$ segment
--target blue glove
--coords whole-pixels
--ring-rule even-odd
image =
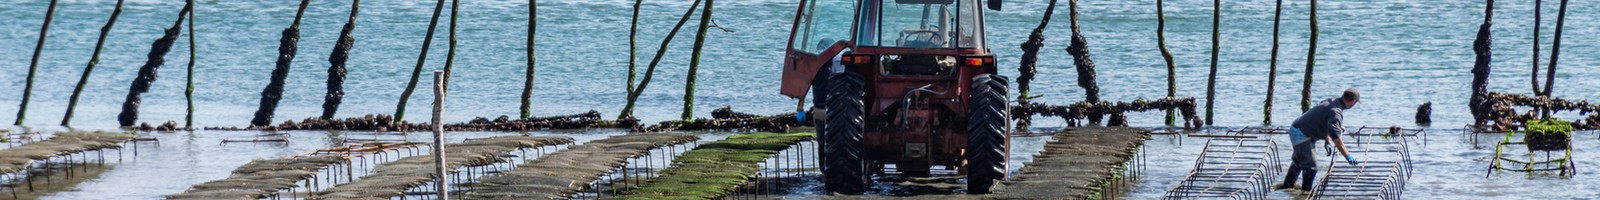
[[[1344,156],[1348,163],[1352,164],[1350,165],[1355,165],[1359,164],[1359,161],[1351,156],[1350,155],[1346,155]]]
[[[797,111],[796,117],[798,122],[804,122],[805,117],[807,114],[807,112],[803,110],[799,110],[801,111]]]

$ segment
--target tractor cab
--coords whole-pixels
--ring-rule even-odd
[[[959,64],[990,64],[981,61],[994,61],[985,42],[983,9],[1000,10],[1000,0],[989,0],[987,6],[980,4],[980,0],[803,0],[794,21],[785,58],[781,93],[792,98],[804,98],[816,74],[842,53],[852,57],[840,57],[845,64],[877,65],[878,72],[887,75],[914,75],[955,76]]]
[[[995,58],[985,44],[984,10],[1000,10],[1000,0],[801,0],[793,26],[785,58],[781,91],[786,96],[802,99],[812,95],[818,135],[820,160],[826,191],[858,195],[870,187],[872,175],[920,176],[966,175],[969,193],[988,193],[995,180],[1004,179],[1009,151],[1009,110],[1006,77],[996,75]],[[805,100],[796,108],[803,111]]]

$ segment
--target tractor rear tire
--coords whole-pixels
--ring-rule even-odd
[[[823,145],[823,170],[825,189],[829,192],[836,192],[841,194],[856,195],[864,193],[869,186],[871,174],[866,170],[867,163],[864,159],[863,143],[864,119],[865,106],[862,100],[864,93],[864,80],[860,75],[850,72],[834,74],[831,78],[831,86],[825,120],[824,130],[825,134]]]
[[[1004,178],[1007,174],[1007,163],[1008,125],[1009,113],[1007,91],[1007,79],[1002,76],[984,74],[973,78],[971,85],[971,93],[969,97],[967,130],[968,136],[968,142],[966,151],[967,167],[968,194],[989,194],[995,181]]]

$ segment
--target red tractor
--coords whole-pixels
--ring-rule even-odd
[[[826,191],[846,194],[862,194],[868,189],[874,174],[898,174],[904,176],[927,176],[935,174],[966,175],[968,193],[987,194],[995,181],[1006,177],[1009,144],[1008,79],[996,74],[995,57],[985,45],[984,8],[1000,10],[1000,0],[988,0],[986,7],[977,0],[802,0],[793,25],[784,63],[781,94],[804,100],[810,88],[818,127],[820,163]]]

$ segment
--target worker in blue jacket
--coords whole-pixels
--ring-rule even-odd
[[[1289,131],[1293,148],[1292,162],[1284,179],[1275,189],[1283,189],[1296,188],[1294,184],[1297,178],[1303,179],[1300,189],[1309,191],[1313,186],[1316,164],[1315,158],[1312,152],[1316,140],[1328,140],[1339,151],[1350,164],[1355,165],[1359,163],[1355,158],[1350,155],[1341,137],[1344,131],[1342,111],[1350,109],[1359,102],[1360,96],[1356,89],[1350,88],[1343,92],[1342,97],[1323,100],[1295,120]]]

